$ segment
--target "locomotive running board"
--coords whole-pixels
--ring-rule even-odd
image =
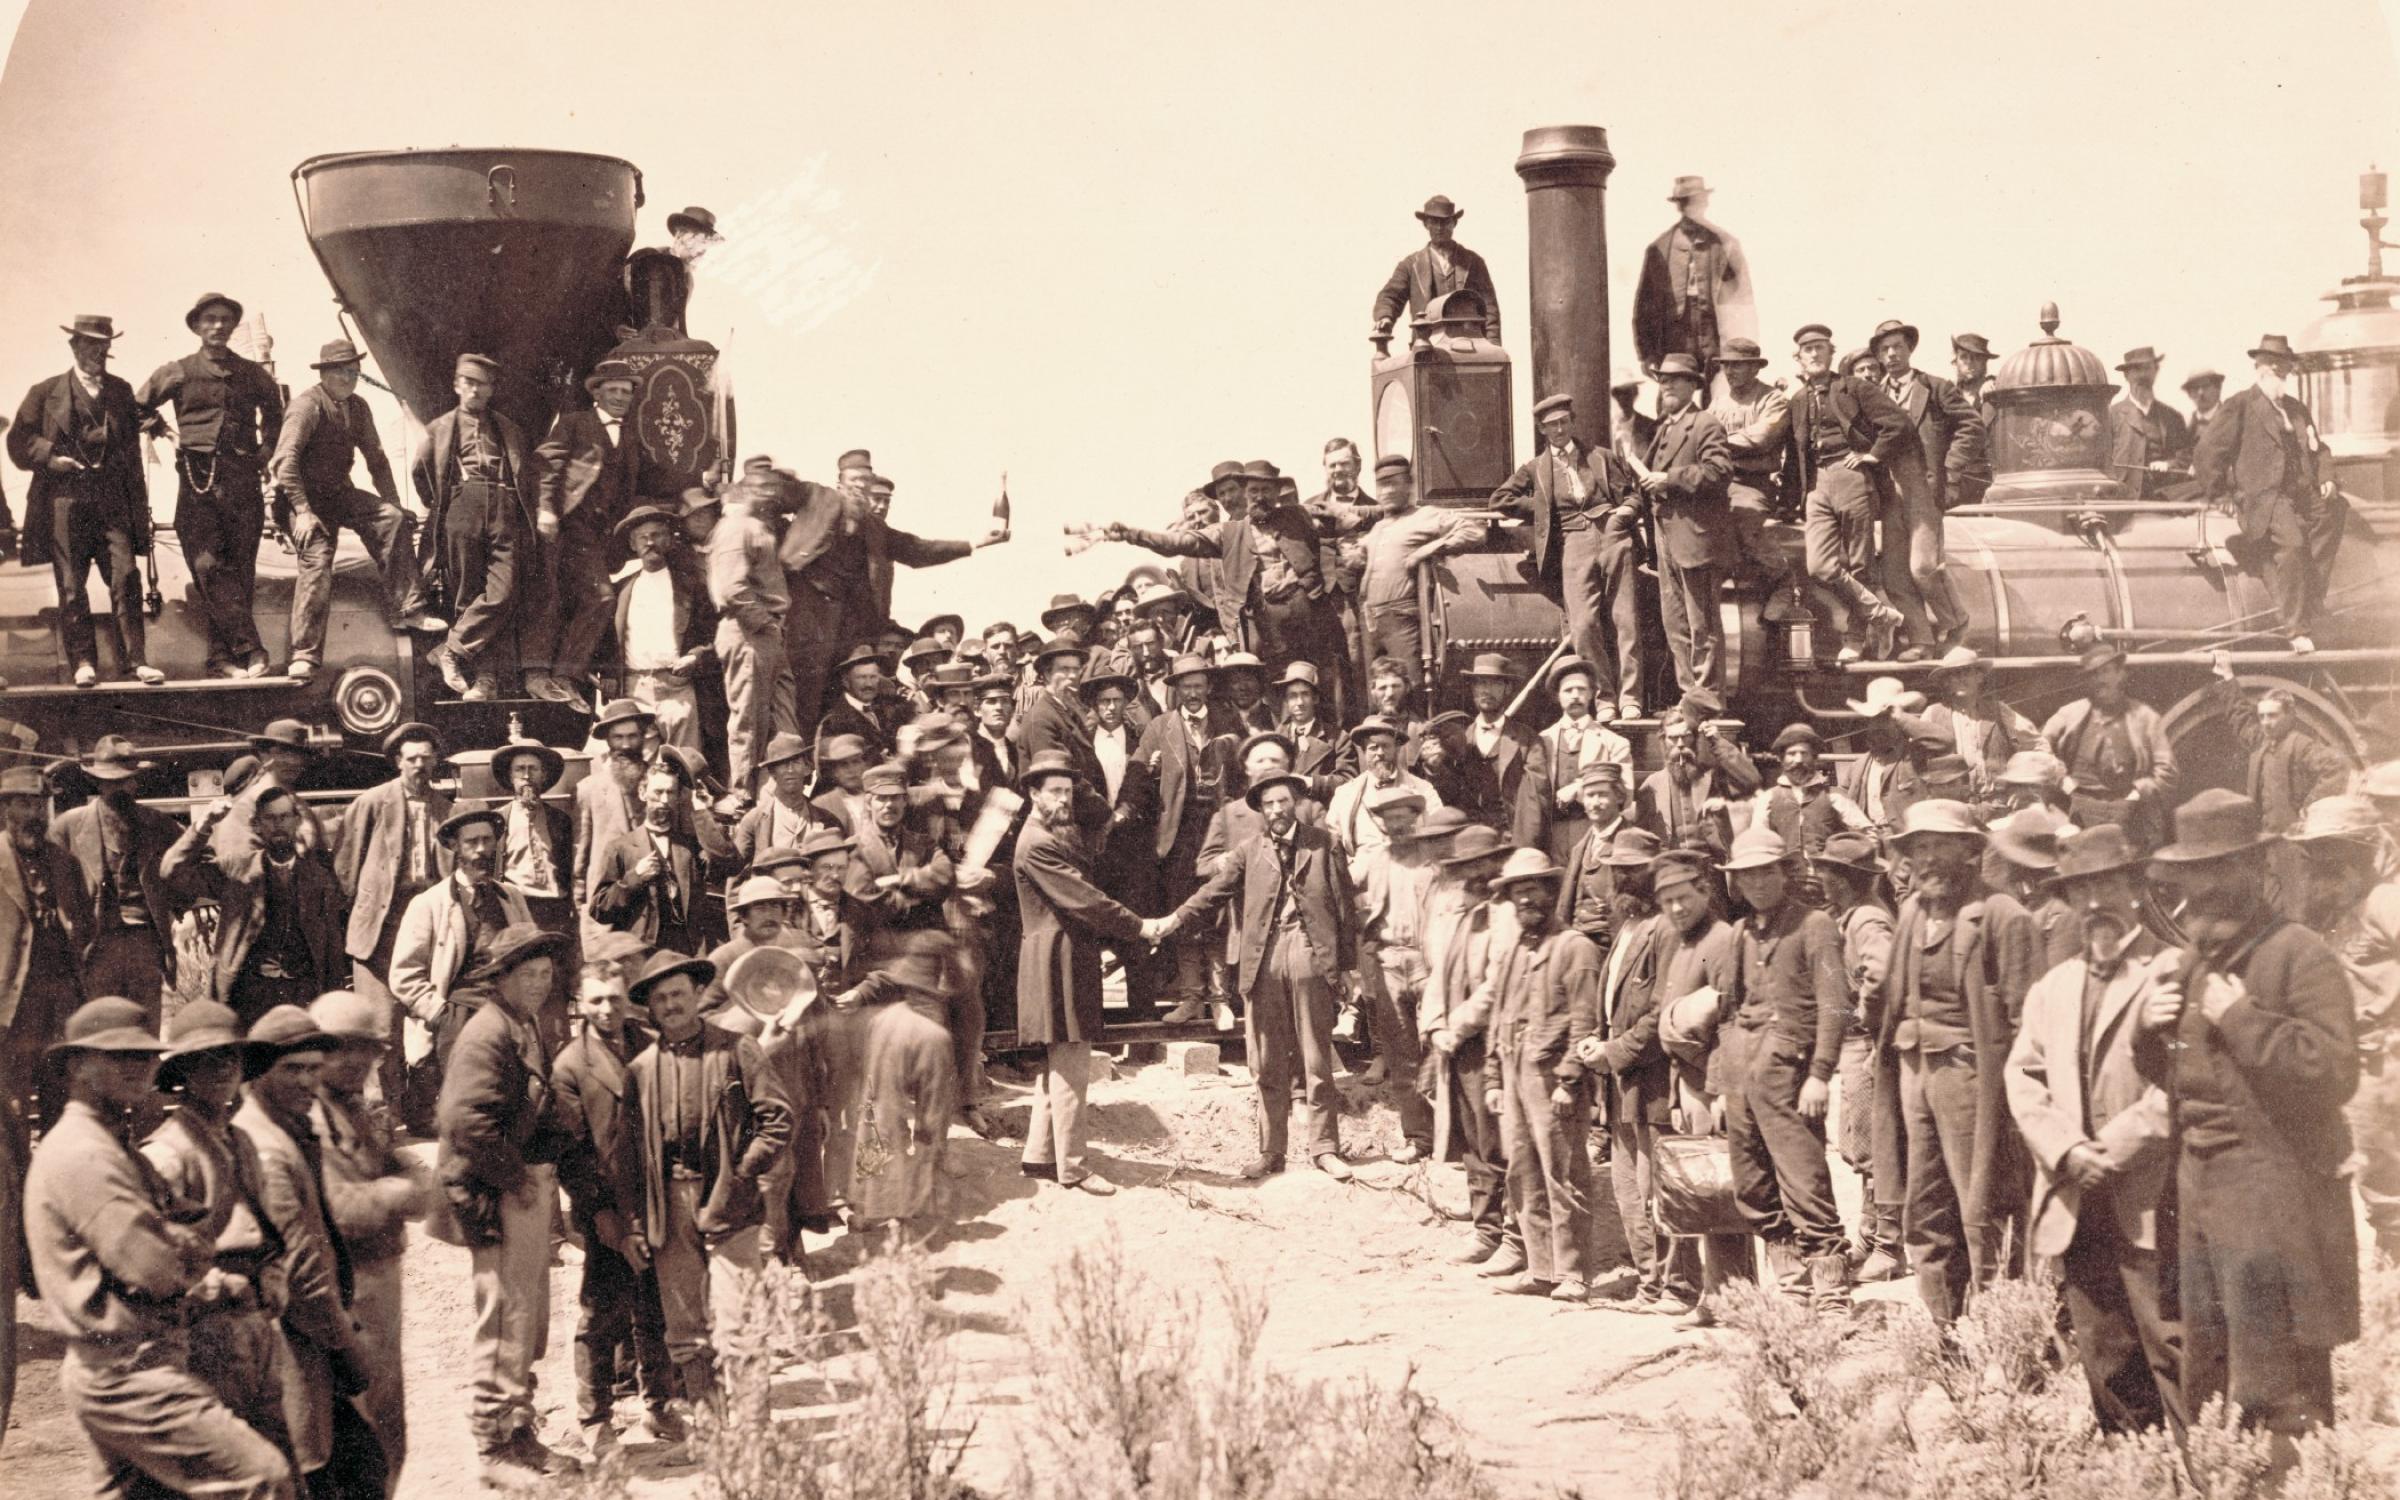
[[[0,699],[53,698],[92,698],[99,701],[193,693],[227,693],[264,689],[315,686],[315,679],[306,685],[287,675],[269,675],[253,678],[170,679],[157,684],[144,684],[128,679],[110,679],[88,687],[44,683],[13,685],[0,690]]]

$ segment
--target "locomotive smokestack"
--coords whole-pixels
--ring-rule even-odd
[[[1579,435],[1592,444],[1606,444],[1610,426],[1610,331],[1605,214],[1605,184],[1615,164],[1603,127],[1561,124],[1527,130],[1515,169],[1524,182],[1528,200],[1533,376],[1534,400],[1561,393],[1573,397]]]

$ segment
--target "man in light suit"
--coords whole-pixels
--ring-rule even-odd
[[[384,738],[383,747],[398,775],[353,799],[344,811],[334,868],[350,908],[344,946],[353,961],[353,986],[373,998],[395,1000],[387,978],[405,912],[417,895],[442,881],[450,870],[450,845],[437,834],[453,812],[452,798],[432,785],[432,771],[443,755],[440,737],[431,726],[413,721],[399,725]],[[386,1100],[401,1100],[401,1047],[394,1046],[381,1068]],[[430,1113],[410,1125],[430,1124]]]
[[[1659,362],[1660,414],[1645,457],[1641,494],[1654,519],[1661,613],[1680,690],[1724,691],[1723,631],[1718,602],[1724,578],[1738,557],[1728,487],[1733,468],[1726,433],[1717,418],[1698,408],[1706,375],[1690,354],[1670,353]]]
[[[2125,1432],[2171,1423],[2179,1434],[2187,1420],[2180,1391],[2181,1332],[2157,1230],[2174,1156],[2167,1094],[2141,1077],[2133,1054],[2143,1003],[2155,988],[2179,984],[2179,957],[2148,932],[2142,918],[2144,850],[2116,825],[2100,825],[2061,841],[2055,886],[2084,919],[2084,951],[2049,971],[2031,987],[2004,1073],[2009,1109],[2035,1160],[2030,1250],[2060,1266],[2069,1316],[2102,1431]]]
[[[522,429],[490,404],[500,366],[485,355],[461,354],[453,372],[458,405],[429,423],[411,477],[429,516],[423,543],[425,574],[440,579],[455,617],[451,634],[431,655],[447,686],[469,701],[489,701],[498,695],[494,649],[508,645],[519,601],[520,574],[530,578],[544,539],[556,533],[557,519],[538,508],[535,489],[538,473]]]
[[[1454,241],[1455,226],[1464,213],[1447,196],[1436,194],[1415,214],[1429,236],[1427,245],[1402,259],[1375,298],[1371,336],[1379,351],[1386,347],[1404,302],[1412,316],[1421,315],[1436,297],[1463,290],[1479,298],[1485,311],[1484,336],[1497,345],[1501,339],[1499,300],[1490,274],[1481,256]]]
[[[620,360],[603,360],[583,382],[595,405],[559,414],[537,451],[539,513],[558,529],[527,582],[520,654],[527,694],[560,703],[574,703],[615,605],[610,552],[613,531],[640,484],[641,443],[623,426],[635,392],[633,367]]]
[[[2324,602],[2325,589],[2348,515],[2348,504],[2322,466],[2323,444],[2307,407],[2284,391],[2298,360],[2287,338],[2270,333],[2250,352],[2257,384],[2225,401],[2204,428],[2194,460],[2194,471],[2208,499],[2231,501],[2237,508],[2242,536],[2232,546],[2244,565],[2262,575],[2294,652],[2306,654],[2315,648],[2308,632]]]
[[[582,915],[581,938],[587,948],[609,927],[588,914],[589,900],[604,853],[617,837],[641,824],[640,784],[648,758],[647,740],[657,718],[640,702],[626,697],[604,705],[590,732],[606,747],[576,786],[573,802],[574,902]]]
[[[1264,836],[1247,840],[1210,879],[1164,919],[1167,932],[1208,914],[1240,890],[1238,980],[1248,1011],[1250,1053],[1260,1089],[1261,1151],[1243,1174],[1254,1179],[1281,1171],[1285,1165],[1293,1084],[1297,1073],[1311,1116],[1306,1152],[1318,1168],[1340,1181],[1353,1174],[1341,1155],[1338,1136],[1339,1094],[1333,1081],[1334,976],[1355,970],[1357,906],[1346,864],[1325,827],[1304,822],[1298,814],[1307,783],[1295,775],[1262,777],[1249,788],[1244,799],[1264,818]]]
[[[450,874],[409,900],[393,950],[388,978],[392,995],[431,1036],[431,1052],[415,1069],[411,1080],[412,1100],[436,1096],[453,1045],[473,1011],[489,997],[465,981],[493,952],[503,930],[534,926],[523,894],[499,876],[505,820],[499,809],[480,806],[455,813],[441,823],[437,834],[449,853]]]

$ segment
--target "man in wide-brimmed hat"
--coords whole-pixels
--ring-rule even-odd
[[[2185,1322],[2182,1393],[2190,1411],[2221,1395],[2246,1424],[2274,1435],[2277,1471],[2291,1465],[2295,1439],[2334,1420],[2331,1350],[2359,1336],[2359,1286],[2353,1208],[2342,1166],[2350,1146],[2341,1110],[2359,1083],[2355,1007],[2339,956],[2317,935],[2279,916],[2266,891],[2267,855],[2281,841],[2250,797],[2210,788],[2176,809],[2173,840],[2153,853],[2150,875],[2177,912],[2188,944],[2177,965],[2181,985],[2154,990],[2139,1019],[2145,1033],[2134,1055],[2145,1080],[2171,1091],[2178,1133],[2177,1181],[2180,1293]]]
[[[2135,1060],[2143,1016],[2155,994],[2178,986],[2180,959],[2147,929],[2143,847],[2115,825],[2070,833],[2057,846],[2052,886],[2080,918],[2081,945],[2031,987],[2005,1067],[2006,1101],[2035,1165],[2028,1249],[2059,1270],[2077,1348],[2102,1431],[2127,1432],[2171,1423],[2179,1434],[2190,1412],[2183,1398],[2181,1332],[2175,1300],[2171,1203],[2172,1119],[2168,1097],[2142,1077]]]
[[[579,909],[585,908],[603,851],[618,836],[641,822],[640,787],[642,772],[650,759],[652,735],[656,732],[657,715],[643,702],[629,697],[612,700],[602,707],[589,733],[602,751],[593,757],[574,792],[573,831],[577,865],[574,894]],[[582,933],[587,946],[605,926],[586,916]]]
[[[1760,379],[1767,361],[1756,338],[1734,337],[1724,340],[1714,362],[1720,385],[1707,408],[1724,429],[1732,470],[1726,489],[1738,553],[1745,571],[1771,583],[1765,617],[1772,622],[1794,617],[1804,606],[1799,592],[1800,570],[1765,534],[1768,520],[1794,521],[1800,507],[1789,470],[1790,399],[1782,383]]]
[[[163,1048],[133,1001],[110,996],[88,1002],[69,1017],[49,1052],[64,1076],[65,1109],[32,1154],[24,1183],[24,1229],[30,1267],[53,1328],[65,1339],[63,1399],[92,1449],[96,1483],[118,1493],[147,1483],[261,1497],[292,1495],[292,1468],[273,1440],[240,1418],[188,1368],[189,1296],[212,1277],[214,1241],[205,1227],[181,1223],[125,1140],[128,1121],[154,1104],[153,1080]]]
[[[736,826],[732,840],[743,867],[748,867],[761,850],[778,846],[797,847],[822,818],[810,804],[808,789],[812,771],[809,742],[797,733],[785,733],[771,739],[757,765],[764,778],[760,798]]]
[[[392,998],[386,975],[408,903],[448,874],[450,854],[437,832],[453,810],[452,798],[432,781],[445,752],[441,736],[431,725],[411,720],[395,726],[382,739],[382,748],[397,774],[353,798],[344,809],[334,867],[348,904],[345,948],[352,960],[352,984],[367,995]],[[383,1072],[385,1098],[397,1104],[401,1097],[400,1048],[394,1047]]]
[[[643,446],[627,420],[635,398],[636,370],[626,361],[604,358],[584,379],[593,406],[559,412],[535,453],[540,524],[545,528],[545,558],[529,580],[519,648],[529,695],[561,703],[576,702],[614,606],[612,533],[642,486]]]
[[[2066,769],[2070,817],[2083,828],[2113,823],[2145,848],[2156,844],[2165,833],[2167,817],[2178,791],[2180,772],[2172,743],[2165,734],[2161,713],[2129,692],[2130,658],[2121,644],[2103,641],[2086,648],[2079,659],[2088,695],[2067,702],[2046,721],[2040,734]]]
[[[127,672],[145,685],[162,683],[165,674],[147,663],[143,587],[136,560],[150,551],[149,498],[138,437],[142,423],[131,385],[106,370],[111,346],[119,334],[109,317],[83,314],[61,329],[68,334],[73,361],[67,372],[32,385],[5,434],[10,461],[32,473],[21,535],[0,510],[0,553],[14,551],[29,568],[50,564],[57,596],[59,644],[63,665],[79,687],[98,681],[96,636],[91,621],[87,578],[97,564],[108,587]]]
[[[1990,691],[1991,663],[1973,648],[1960,643],[1945,650],[1934,664],[1930,679],[1938,699],[1923,715],[1924,723],[1950,739],[1953,749],[1968,765],[1971,783],[1979,800],[1990,796],[1994,780],[2012,755],[2025,748],[2056,752],[2042,732],[2028,717]]]
[[[1541,439],[1540,450],[1491,493],[1492,506],[1526,517],[1531,578],[1564,609],[1573,652],[1599,671],[1598,697],[1616,704],[1621,717],[1638,717],[1643,712],[1645,659],[1640,629],[1637,564],[1640,482],[1629,462],[1615,451],[1592,446],[1578,428],[1573,396],[1557,392],[1535,402],[1534,420]]]
[[[232,351],[228,341],[244,315],[241,304],[223,293],[204,293],[186,314],[186,325],[200,338],[200,349],[153,372],[136,394],[135,403],[147,435],[164,437],[171,429],[159,409],[173,406],[178,490],[173,521],[203,607],[209,670],[229,676],[261,677],[268,664],[253,618],[256,555],[266,520],[261,482],[267,457],[276,450],[283,418],[282,394],[272,375],[262,366]]]
[[[2037,944],[2036,973],[2045,972],[2083,949],[2082,918],[2053,880],[2062,839],[2077,830],[2064,814],[2049,806],[2034,804],[2018,808],[1991,826],[1984,874],[1991,883],[2015,897],[2033,918]]]
[[[1874,1101],[1874,1036],[1867,1023],[1869,1010],[1888,973],[1892,951],[1893,919],[1886,880],[1886,862],[1877,835],[1844,831],[1832,835],[1811,863],[1827,912],[1840,932],[1849,1011],[1843,1028],[1838,1069],[1840,1133],[1836,1145],[1844,1162],[1860,1175],[1863,1186],[1859,1231],[1854,1245],[1852,1282],[1887,1281],[1905,1272],[1898,1205],[1880,1203],[1873,1189],[1875,1112]]]
[[[382,576],[387,609],[395,628],[427,634],[443,634],[448,624],[429,613],[409,520],[402,507],[396,480],[367,403],[358,394],[362,355],[347,338],[327,342],[312,365],[320,382],[293,399],[271,459],[274,519],[292,544],[299,568],[292,595],[288,675],[306,684],[321,666],[332,602],[334,561],[341,529],[348,528],[360,539]],[[363,456],[374,490],[362,490],[353,483],[354,460]]]
[[[119,995],[136,1000],[153,1018],[159,1013],[165,978],[171,963],[172,923],[178,912],[159,878],[160,861],[182,832],[173,820],[138,801],[139,777],[153,767],[138,757],[132,741],[114,734],[99,736],[79,766],[98,788],[98,796],[58,816],[51,826],[50,840],[68,852],[81,869],[83,893],[90,899],[90,947],[81,960],[85,993]]]
[[[414,1048],[411,1082],[404,1101],[411,1124],[430,1118],[431,1098],[439,1089],[443,1065],[473,1009],[487,998],[471,976],[508,928],[535,925],[526,897],[501,874],[506,821],[501,808],[487,805],[459,809],[436,827],[445,876],[410,899],[402,913],[387,974],[392,997],[422,1029]]]
[[[307,811],[294,793],[281,784],[266,782],[209,804],[160,860],[160,880],[180,901],[214,900],[221,911],[207,975],[178,983],[183,993],[217,999],[249,1022],[277,1004],[304,1004],[329,989],[345,987],[349,971],[346,900],[328,863],[302,852],[300,832]],[[220,824],[226,827],[222,845],[216,837]]]
[[[882,692],[884,680],[894,665],[873,643],[862,642],[844,655],[833,665],[832,680],[837,687],[815,729],[818,744],[840,734],[856,735],[866,743],[872,760],[888,759],[894,752],[901,718],[890,709]]]
[[[1756,333],[1750,274],[1739,242],[1707,220],[1712,193],[1701,175],[1675,176],[1668,198],[1678,209],[1677,221],[1647,246],[1635,291],[1632,319],[1636,353],[1643,368],[1654,371],[1668,354],[1681,353],[1706,366],[1718,353],[1725,335]]]
[[[1461,1160],[1467,1177],[1472,1237],[1449,1257],[1455,1264],[1497,1265],[1504,1276],[1521,1272],[1526,1264],[1521,1238],[1507,1209],[1503,1156],[1497,1117],[1483,1105],[1482,1075],[1492,992],[1482,983],[1501,942],[1514,939],[1507,920],[1495,927],[1489,882],[1511,851],[1500,835],[1451,808],[1434,808],[1421,819],[1410,840],[1438,846],[1436,876],[1424,903],[1420,935],[1428,969],[1414,1022],[1427,1053],[1426,1078],[1433,1110],[1431,1141],[1435,1160]]]
[[[2307,894],[2306,920],[2340,956],[2353,991],[2361,1071],[2359,1085],[2346,1110],[2360,1164],[2355,1178],[2367,1221],[2384,1256],[2400,1262],[2400,1062],[2394,1055],[2400,1037],[2400,895],[2400,886],[2383,867],[2387,847],[2383,816],[2374,800],[2362,794],[2323,797],[2309,806],[2298,829],[2287,839],[2300,853]]]
[[[737,868],[738,856],[713,814],[691,805],[692,777],[682,761],[664,752],[644,769],[639,782],[639,822],[610,841],[600,852],[583,909],[603,927],[630,932],[652,949],[671,948],[685,952],[705,947],[709,881]]]
[[[614,585],[614,627],[625,674],[623,687],[628,697],[653,712],[661,742],[697,750],[702,742],[697,681],[713,656],[718,614],[708,592],[704,559],[682,541],[676,513],[660,505],[639,505],[626,512],[614,528],[639,566]]]
[[[1428,244],[1400,260],[1373,303],[1370,338],[1379,352],[1386,348],[1404,303],[1412,318],[1422,315],[1436,298],[1463,290],[1479,299],[1484,310],[1484,335],[1496,344],[1501,341],[1500,307],[1494,283],[1481,256],[1454,241],[1455,227],[1464,214],[1446,195],[1435,194],[1415,214],[1427,234]]]
[[[573,895],[574,861],[572,814],[548,799],[564,771],[564,757],[555,748],[525,736],[511,739],[492,752],[490,771],[498,793],[493,804],[503,820],[498,856],[498,875],[524,897],[529,913],[537,926],[574,938],[580,927]],[[544,1040],[552,1049],[564,1042],[568,1023],[568,1005],[575,988],[575,952],[572,946],[558,968],[558,989],[541,1017]]]
[[[1861,718],[1855,737],[1864,753],[1839,765],[1834,776],[1835,789],[1859,807],[1875,829],[1886,834],[1896,829],[1907,805],[1923,793],[1906,726],[1926,709],[1925,695],[1908,688],[1898,677],[1880,676],[1869,680],[1864,698],[1844,700],[1850,711]]]
[[[538,471],[525,433],[491,402],[502,370],[487,354],[462,353],[455,361],[452,385],[458,404],[429,423],[412,470],[412,483],[429,515],[420,545],[426,571],[446,597],[453,616],[452,631],[430,654],[448,687],[468,701],[488,701],[498,695],[496,661],[521,624],[516,611],[533,590],[533,571],[542,565],[546,540],[555,533],[555,517],[546,522],[537,500]]]
[[[1910,805],[1891,847],[1909,863],[1910,891],[1898,914],[1876,1038],[1876,1192],[1879,1203],[1904,1205],[1908,1251],[1923,1302],[1937,1322],[1951,1323],[1966,1306],[1971,1290],[1998,1275],[2005,1225],[2022,1210],[2025,1175],[2022,1144],[2008,1124],[2001,1071],[2025,991],[2039,972],[2039,940],[2031,917],[2015,898],[1985,886],[1980,870],[1988,838],[1965,803],[1936,796]]]
[[[2157,397],[2156,384],[2163,356],[2147,345],[2128,351],[2115,369],[2124,377],[2124,393],[2110,406],[2111,468],[2131,498],[2154,498],[2181,483],[2190,470],[2191,438],[2183,416]]]
[[[2232,545],[2244,566],[2262,576],[2291,649],[2302,654],[2315,650],[2310,634],[2324,605],[2327,584],[2348,516],[2348,506],[2324,460],[2324,445],[2308,408],[2285,389],[2298,364],[2298,355],[2284,335],[2268,334],[2250,352],[2256,384],[2226,400],[2209,420],[2192,461],[2203,496],[2235,505],[2242,535]]]

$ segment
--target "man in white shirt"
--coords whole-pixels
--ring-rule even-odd
[[[1409,458],[1395,453],[1378,460],[1375,471],[1379,515],[1367,533],[1360,597],[1371,656],[1389,657],[1404,664],[1415,687],[1423,665],[1422,621],[1417,596],[1417,570],[1441,555],[1461,551],[1482,540],[1485,523],[1463,512],[1419,506]]]
[[[704,578],[697,563],[677,542],[677,518],[666,508],[652,505],[637,508],[618,522],[618,533],[627,536],[636,565],[617,589],[616,621],[626,673],[626,694],[654,714],[660,741],[697,752],[702,749],[693,676],[708,657],[715,621]]]
[[[634,398],[635,372],[624,360],[602,360],[585,382],[593,407],[559,414],[537,452],[540,512],[558,527],[542,541],[546,565],[534,568],[523,595],[521,650],[527,690],[534,696],[561,703],[576,701],[599,642],[608,626],[615,595],[610,572],[610,538],[637,490],[642,446],[625,425]]]
[[[1595,700],[1597,674],[1590,664],[1570,655],[1552,666],[1546,681],[1560,708],[1560,718],[1537,734],[1526,772],[1531,797],[1548,831],[1547,848],[1555,862],[1564,866],[1589,826],[1583,815],[1577,784],[1584,767],[1603,760],[1622,766],[1624,787],[1630,788],[1634,779],[1632,745],[1599,718]]]
[[[1387,842],[1381,826],[1368,812],[1369,798],[1400,788],[1423,796],[1426,812],[1443,805],[1443,799],[1430,782],[1400,767],[1398,727],[1384,718],[1370,717],[1350,731],[1361,772],[1335,789],[1325,818],[1343,858],[1350,860]]]
[[[1094,751],[1103,771],[1105,795],[1112,809],[1120,807],[1128,768],[1132,762],[1136,737],[1125,715],[1134,685],[1131,679],[1111,672],[1084,680],[1081,691],[1093,714],[1092,740]]]

